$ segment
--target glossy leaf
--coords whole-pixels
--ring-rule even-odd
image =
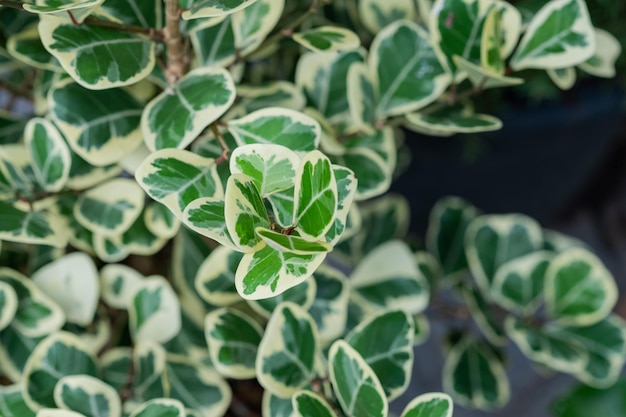
[[[564,394],[559,396],[551,405],[550,409],[553,416],[558,417],[585,417],[598,412],[601,409],[604,417],[620,417],[626,413],[626,404],[624,400],[626,392],[626,381],[623,377],[614,386],[604,389],[593,388],[585,385],[578,385]]]
[[[360,45],[360,39],[355,33],[345,28],[330,26],[321,26],[310,30],[292,35],[292,38],[301,45],[310,50],[318,52],[335,52],[343,50],[357,49]]]
[[[535,15],[529,25],[511,61],[512,69],[519,70],[527,68],[553,69],[566,67],[582,63],[593,56],[596,46],[593,26],[591,22],[586,4],[583,0],[553,0],[544,5]]]
[[[62,308],[69,323],[74,323],[86,327],[93,321],[98,304],[99,292],[98,272],[93,261],[86,253],[76,252],[64,256],[44,266],[33,274],[31,278],[39,288],[43,290],[52,300]]]
[[[382,386],[375,373],[358,353],[346,341],[338,340],[330,348],[329,356],[330,378],[334,392],[342,409],[347,415],[355,417],[386,417],[388,412],[388,403]]]
[[[75,25],[69,20],[53,16],[42,16],[38,27],[42,42],[47,50],[58,60],[65,71],[78,83],[86,88],[97,90],[106,89],[133,84],[148,76],[154,67],[155,63],[155,44],[148,38],[132,33],[89,25]]]
[[[225,215],[225,203],[224,198],[210,198],[199,198],[192,201],[185,209],[182,215],[183,223],[192,230],[217,242],[231,249],[240,249],[233,242],[230,232],[228,230]]]
[[[361,22],[367,30],[374,34],[377,33],[385,27],[400,19],[413,20],[416,16],[416,11],[414,5],[403,0],[363,0],[358,3],[358,11]]]
[[[572,325],[591,325],[606,317],[616,304],[618,291],[612,275],[606,268],[599,259],[585,249],[573,248],[556,256],[546,271],[545,280],[545,298],[547,314],[560,323]]]
[[[263,334],[263,329],[249,316],[236,310],[223,308],[214,311],[207,315],[205,323],[205,334],[213,364],[220,374],[230,378],[239,379],[247,379],[256,377],[255,362],[259,345]]]
[[[141,144],[141,133],[139,124],[142,111],[142,105],[128,93],[121,89],[112,89],[101,91],[90,91],[68,79],[54,85],[48,93],[48,101],[52,119],[67,140],[73,151],[92,165],[100,167],[119,162],[122,158],[135,149]],[[70,177],[74,177],[75,172],[70,172]]]
[[[142,115],[141,122],[141,129],[146,146],[152,151],[167,148],[184,148],[192,142],[204,129],[221,116],[229,109],[235,98],[235,88],[232,77],[226,70],[215,67],[202,67],[189,72],[172,86],[149,102]]]
[[[291,397],[292,405],[297,414],[298,417],[336,417],[335,413],[325,400],[319,395],[311,391],[299,391]]]
[[[256,361],[256,372],[258,381],[264,388],[281,397],[287,397],[306,386],[314,376],[314,369],[319,341],[315,324],[308,313],[293,303],[284,303],[275,310],[267,326],[258,350]]]
[[[25,400],[37,407],[55,407],[53,392],[56,384],[64,377],[70,375],[83,375],[96,376],[98,369],[95,357],[80,338],[67,332],[56,332],[39,343],[29,358],[25,366],[23,379],[25,386]]]
[[[405,408],[400,417],[452,417],[453,411],[453,401],[447,394],[441,393],[427,393],[414,398]]]
[[[146,159],[136,171],[135,176],[137,181],[150,197],[168,207],[177,217],[181,217],[184,210],[191,202],[201,197],[212,198],[222,198],[224,192],[216,169],[215,160],[208,158],[204,158],[185,150],[164,149],[153,153]]]
[[[399,115],[417,110],[431,103],[442,94],[451,81],[449,76],[439,62],[431,43],[428,34],[416,24],[409,21],[399,21],[388,26],[377,35],[372,44],[369,62],[370,70],[377,75],[377,82],[380,98],[377,106],[376,113],[379,118],[387,116]],[[402,56],[397,53],[398,50],[405,51]]]
[[[129,311],[129,322],[131,334],[134,340],[149,340],[164,343],[174,337],[181,330],[181,317],[179,299],[169,284],[162,276],[151,276],[143,280],[135,286]]]
[[[284,0],[258,0],[241,10],[232,14],[232,24],[236,45],[241,54],[249,54],[258,48],[262,43],[266,36],[270,34],[281,18],[284,7]]]
[[[413,364],[413,348],[414,322],[412,317],[402,310],[386,310],[367,317],[344,338],[361,356],[374,372],[378,378],[389,401],[399,397],[406,389],[411,379]]]
[[[78,22],[82,22],[93,10],[103,3],[104,0],[73,0],[65,1],[60,3],[54,0],[40,0],[40,1],[23,5],[24,10],[34,13],[44,15],[58,15],[62,16],[70,12]]]
[[[312,242],[301,237],[292,235],[288,235],[281,233],[275,232],[271,230],[259,227],[256,230],[257,235],[268,245],[274,249],[281,252],[287,252],[302,255],[324,253],[331,251],[331,246],[323,242]]]
[[[34,174],[40,187],[45,190],[51,192],[56,192],[61,190],[64,186],[68,178],[71,164],[71,155],[61,135],[51,122],[45,119],[34,118],[30,120],[25,129],[24,136],[25,143],[30,155]]]
[[[443,385],[446,391],[451,393],[456,401],[462,404],[486,410],[498,408],[507,402],[510,396],[510,389],[504,366],[500,358],[492,351],[490,347],[469,337],[466,337],[453,346],[447,356],[443,372]]]
[[[17,383],[12,385],[0,386],[0,411],[4,417],[35,417],[35,413],[24,400],[21,384]]]
[[[38,69],[53,71],[61,71],[60,63],[44,48],[38,30],[36,26],[31,26],[24,30],[11,36],[7,39],[6,46],[7,51],[11,56],[20,61]]]
[[[241,260],[242,254],[226,247],[220,246],[213,251],[202,263],[199,267],[195,279],[195,287],[199,296],[209,303],[218,306],[226,306],[238,302],[240,299],[235,287],[235,273],[240,260]]]
[[[122,412],[121,401],[119,396],[116,390],[99,379],[86,375],[69,375],[60,379],[57,383],[54,389],[54,396],[57,406],[63,409],[75,411],[80,413],[87,417],[121,417]]]
[[[140,406],[130,414],[130,417],[185,417],[186,415],[184,406],[179,400],[160,398],[148,401]]]
[[[206,66],[218,66],[225,67],[230,64],[236,59],[237,53],[237,49],[231,16],[228,16],[224,19],[210,19],[194,28],[189,33],[190,39],[199,62]]]

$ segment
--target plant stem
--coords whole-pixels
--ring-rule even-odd
[[[165,0],[166,16],[166,26],[164,30],[165,39],[167,47],[167,62],[166,73],[169,83],[173,84],[186,73],[186,65],[184,57],[185,51],[182,35],[180,31],[180,18],[182,11],[177,0]]]
[[[21,10],[23,10],[23,2],[19,1],[11,0],[0,0],[0,6],[4,6],[4,7],[16,9]]]
[[[211,123],[210,127],[218,142],[222,151],[221,156],[216,160],[216,164],[220,164],[229,160],[231,150],[226,143],[221,132],[220,132],[218,127],[216,123]]]

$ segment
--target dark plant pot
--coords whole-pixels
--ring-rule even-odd
[[[558,211],[563,209],[603,161],[612,144],[623,114],[624,91],[612,84],[596,85],[584,85],[566,95],[567,101],[542,103],[530,106],[526,104],[499,115],[503,122],[503,130],[472,137],[458,135],[446,138],[432,137],[406,132],[406,143],[412,151],[411,165],[394,183],[392,190],[404,194],[411,203],[411,230],[421,236],[426,228],[428,214],[434,203],[442,196],[455,195],[463,197],[488,213],[515,212],[527,213],[542,223],[549,222]],[[472,159],[467,156],[472,147],[477,154]]]

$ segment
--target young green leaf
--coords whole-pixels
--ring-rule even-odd
[[[510,387],[502,361],[493,351],[491,347],[468,336],[462,339],[452,347],[447,356],[443,372],[443,384],[446,391],[451,393],[457,402],[480,409],[488,410],[500,407],[508,401],[510,396]]]
[[[79,337],[67,332],[56,332],[39,343],[29,358],[25,366],[23,379],[25,388],[24,395],[28,404],[36,408],[45,407],[55,407],[54,394],[55,385],[64,377],[70,375],[83,375],[96,376],[98,372],[98,366],[95,356]]]
[[[133,84],[148,76],[154,67],[155,63],[155,43],[148,38],[132,33],[89,25],[75,25],[70,20],[54,16],[42,16],[38,27],[42,42],[47,50],[58,60],[65,71],[78,83],[86,88],[96,90],[108,89]],[[127,59],[130,55],[134,59]]]
[[[136,171],[135,176],[137,181],[150,197],[168,207],[179,219],[186,207],[193,201],[201,197],[212,198],[222,198],[224,194],[221,182],[218,176],[214,159],[201,157],[189,151],[172,149],[165,149],[153,153],[146,159]]]
[[[98,305],[99,293],[98,271],[93,261],[87,254],[80,252],[73,252],[46,265],[34,273],[31,277],[35,284],[62,308],[69,323],[74,323],[86,327],[92,322]]]
[[[99,379],[86,375],[69,375],[60,379],[55,386],[54,391],[54,396],[55,402],[59,408],[75,411],[80,413],[87,417],[121,417],[122,413],[121,406],[121,400],[116,390]]]
[[[258,0],[193,0],[187,10],[183,12],[182,16],[185,20],[201,18],[202,17],[218,17],[234,13],[250,6]]]
[[[251,144],[237,147],[232,153],[230,157],[230,170],[232,174],[237,174],[242,173],[253,179],[256,186],[263,198],[273,193],[286,190],[294,186],[294,179],[296,175],[296,171],[300,163],[300,159],[297,154],[285,146],[269,144]]]
[[[259,250],[265,245],[263,241],[256,231],[257,228],[270,228],[270,221],[261,196],[254,180],[244,174],[234,174],[229,178],[226,190],[224,208],[224,215],[228,232],[238,250],[245,252],[254,252]]]
[[[485,215],[475,218],[468,227],[465,236],[465,251],[470,269],[484,295],[489,293],[498,268],[509,261],[540,249],[543,241],[542,230],[536,221],[524,215],[513,214],[511,215]]]
[[[453,411],[453,402],[449,395],[442,393],[427,393],[414,398],[405,408],[400,417],[452,417]]]
[[[311,391],[299,391],[293,395],[291,399],[293,407],[298,417],[336,417],[335,413],[325,400],[319,395]]]
[[[360,39],[355,33],[345,28],[330,26],[321,26],[304,32],[296,33],[292,36],[293,40],[297,42],[301,45],[310,50],[318,52],[336,52],[344,50],[357,49],[360,45]]]
[[[481,36],[480,55],[480,59],[481,67],[487,69],[491,72],[502,75],[505,71],[505,63],[501,52],[503,43],[502,18],[502,11],[496,7],[492,7],[485,17]]]
[[[247,379],[256,377],[255,362],[259,345],[263,334],[263,329],[249,316],[237,310],[223,308],[214,311],[207,315],[205,322],[205,334],[213,364],[220,374],[230,378],[239,379]]]
[[[144,204],[144,193],[134,180],[125,178],[116,178],[91,189],[80,196],[74,208],[74,215],[77,221],[93,232],[106,237],[113,237],[119,235],[127,230],[141,214]]]
[[[289,235],[272,231],[258,226],[255,230],[265,243],[274,249],[281,252],[287,252],[295,254],[303,255],[329,252],[332,249],[330,245],[320,241],[318,242],[312,242],[301,237],[293,235]]]
[[[267,326],[257,353],[256,362],[256,373],[258,381],[264,388],[281,397],[288,397],[304,387],[313,379],[315,363],[319,341],[315,324],[308,313],[295,304],[287,302],[279,306],[273,313]]]
[[[511,61],[511,65],[514,70],[529,68],[547,69],[552,68],[562,68],[579,64],[592,57],[596,47],[594,30],[586,4],[583,0],[552,0],[544,5],[535,15],[529,25]]]
[[[573,248],[556,256],[550,264],[545,274],[545,300],[547,313],[549,317],[562,324],[583,326],[594,324],[608,315],[615,305],[618,295],[618,291],[613,276],[596,256],[585,249]]]
[[[378,118],[403,114],[417,110],[429,104],[441,95],[450,83],[451,79],[439,62],[428,35],[421,27],[411,21],[398,21],[388,26],[377,35],[372,44],[368,63],[371,71],[377,75],[378,94],[380,98],[376,110]],[[405,51],[402,56],[398,55],[397,50]]]
[[[228,126],[235,139],[240,146],[247,144],[270,144],[281,145],[297,152],[306,152],[314,150],[319,146],[321,132],[318,122],[305,114],[289,109],[270,107],[249,114],[241,118],[229,121]]]
[[[235,86],[231,75],[226,70],[216,67],[201,67],[188,73],[176,82],[176,84],[150,101],[143,112],[141,120],[141,129],[146,146],[152,151],[167,148],[184,148],[192,142],[204,129],[221,116],[230,108],[235,98]]]
[[[429,291],[427,281],[417,268],[413,255],[408,247],[403,241],[393,240],[379,246],[356,267],[350,279],[352,289],[351,298],[368,310],[375,310],[379,308],[403,309],[413,314],[423,311],[429,300]]]
[[[342,409],[347,415],[355,417],[386,417],[388,413],[388,402],[381,384],[374,372],[356,350],[343,340],[337,340],[330,348],[329,356],[330,378],[334,392]]]
[[[401,310],[386,310],[367,317],[344,338],[361,356],[374,372],[378,378],[389,401],[399,397],[406,389],[411,379],[413,364],[413,348],[414,322],[412,317],[407,313]]]
[[[122,89],[109,89],[101,91],[91,91],[68,79],[55,84],[48,93],[48,103],[52,119],[67,140],[73,151],[81,158],[93,165],[99,167],[120,162],[123,157],[137,148],[141,143],[140,119],[142,112],[142,105],[131,95]],[[71,179],[77,174],[74,168],[74,159],[70,175]],[[93,167],[85,167],[85,170],[91,170]]]
[[[152,276],[144,279],[135,286],[129,311],[129,322],[131,334],[134,340],[151,340],[163,343],[173,338],[181,330],[180,301],[168,282],[162,276]]]

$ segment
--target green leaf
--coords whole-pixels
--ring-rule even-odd
[[[185,358],[177,358],[171,357],[167,360],[165,373],[167,378],[169,397],[178,400],[187,408],[197,411],[200,415],[211,416],[223,416],[230,404],[232,396],[230,388],[226,381],[216,372],[205,365],[199,365]]]
[[[258,110],[269,107],[282,107],[300,111],[304,109],[306,102],[303,92],[292,83],[285,81],[274,81],[266,84],[258,85],[237,85],[237,94],[242,98],[241,105],[246,109],[246,113],[251,113]],[[265,0],[255,3],[262,5]]]
[[[88,417],[84,415],[84,414],[69,410],[58,409],[54,408],[41,408],[37,413],[37,417]]]
[[[293,151],[307,152],[316,149],[319,144],[321,132],[318,122],[304,114],[293,110],[275,107],[271,107],[256,111],[238,119],[229,121],[228,126],[235,139],[240,146],[248,144],[272,144],[285,146]]]
[[[441,393],[429,393],[418,396],[409,402],[402,413],[401,417],[452,417],[453,411],[453,403],[451,398],[447,394]]]
[[[623,319],[615,315],[611,315],[606,318],[592,325],[580,327],[578,325],[565,327],[557,331],[563,339],[568,339],[570,343],[582,345],[588,354],[588,360],[583,370],[572,369],[575,376],[586,384],[598,388],[606,388],[614,384],[622,371],[626,358],[626,324]]]
[[[267,200],[271,206],[274,218],[277,224],[286,229],[292,226],[294,222],[294,196],[295,186],[287,190],[275,193],[267,197]]]
[[[182,17],[186,20],[204,17],[217,17],[231,14],[250,6],[258,0],[192,0],[189,7],[183,12]]]
[[[416,12],[414,4],[401,0],[363,0],[358,2],[358,11],[360,20],[364,27],[371,33],[376,34],[389,25],[398,20],[404,19],[409,20],[414,20],[416,16]]]
[[[576,82],[576,69],[573,67],[569,67],[565,68],[547,69],[547,73],[549,77],[554,83],[557,87],[563,90],[568,90],[572,88]]]
[[[237,290],[242,298],[255,300],[268,298],[279,294],[299,284],[311,276],[326,257],[326,253],[302,255],[286,252],[279,252],[267,245],[257,252],[244,254],[236,273],[235,282]]]
[[[366,64],[357,62],[350,67],[347,77],[347,91],[350,113],[354,127],[363,131],[369,134],[375,134],[376,130],[374,127],[377,121],[376,108],[378,100],[378,92],[374,84],[374,79]]]
[[[120,244],[123,250],[131,254],[143,256],[150,256],[155,254],[165,246],[168,240],[155,235],[149,230],[145,221],[145,209],[141,214],[127,230],[121,235]]]
[[[114,237],[126,231],[142,213],[144,202],[144,195],[141,189],[134,180],[123,178],[116,178],[89,190],[80,196],[74,208],[74,214],[79,223],[93,232],[106,237]]]
[[[582,70],[594,76],[606,78],[613,78],[616,74],[615,62],[621,54],[622,50],[620,42],[610,33],[601,29],[595,28],[596,49],[594,55],[578,66]]]
[[[214,311],[207,315],[205,323],[205,334],[213,364],[218,372],[228,378],[241,379],[248,379],[256,377],[255,362],[258,348],[264,331],[250,316],[233,309],[222,308]]]
[[[268,229],[257,227],[256,232],[266,244],[270,246],[274,249],[281,252],[287,252],[302,255],[324,253],[331,251],[331,246],[323,242],[312,242],[304,239],[298,236],[274,232]]]
[[[27,404],[24,399],[22,391],[22,384],[16,383],[18,384],[0,386],[0,411],[4,417],[35,417],[35,413]]]
[[[388,26],[378,34],[372,43],[370,57],[368,62],[371,72],[377,74],[378,94],[380,98],[376,110],[378,118],[403,114],[417,110],[431,103],[443,93],[450,83],[451,79],[439,62],[427,33],[415,23],[408,21],[398,21]],[[397,54],[399,50],[406,51],[401,55]]]
[[[589,359],[589,355],[584,346],[571,338],[559,331],[560,329],[549,325],[542,328],[535,328],[514,317],[511,316],[506,319],[506,329],[509,336],[526,356],[533,361],[551,369],[570,373],[583,372]]]
[[[307,310],[316,323],[321,343],[325,345],[335,340],[343,334],[345,330],[348,310],[349,284],[347,277],[339,270],[323,264],[313,275],[316,285],[315,297],[312,304]]]
[[[148,230],[156,236],[166,239],[170,239],[174,237],[180,228],[180,220],[176,218],[173,212],[169,210],[166,206],[157,202],[151,202],[146,204],[144,212],[144,221]]]
[[[31,26],[26,29],[9,37],[6,43],[7,52],[14,58],[30,66],[43,70],[55,71],[56,72],[61,70],[59,62],[44,48],[38,30],[36,26]]]
[[[510,398],[510,389],[504,366],[499,356],[495,354],[491,347],[468,336],[462,339],[448,352],[443,372],[443,385],[446,391],[451,393],[454,399],[461,404],[485,410],[490,410],[503,406]]]
[[[494,131],[502,128],[502,124],[501,120],[491,115],[465,112],[452,107],[449,107],[437,112],[424,114],[419,112],[406,114],[405,117],[410,126],[416,126],[423,129],[445,133],[474,133]]]
[[[59,191],[64,187],[69,175],[71,160],[71,155],[61,135],[51,122],[45,119],[37,118],[32,118],[25,127],[24,138],[26,147],[29,152],[35,177],[40,187],[46,191],[51,192],[55,192]]]
[[[469,224],[478,214],[478,210],[469,203],[459,197],[447,197],[438,201],[431,211],[429,219],[426,241],[427,248],[436,258],[440,265],[444,274],[449,277],[466,271],[468,267],[464,249],[464,239],[466,230]]]
[[[201,197],[212,198],[223,198],[224,192],[216,169],[215,160],[208,158],[204,158],[186,150],[164,149],[153,153],[140,165],[135,174],[135,179],[150,197],[168,207],[179,219],[186,207],[193,201]]]
[[[186,414],[184,406],[180,401],[173,399],[157,398],[159,399],[152,399],[144,403],[131,413],[129,417],[185,417]]]
[[[296,175],[296,170],[300,163],[300,159],[297,154],[284,146],[269,144],[252,144],[237,147],[232,153],[230,157],[230,170],[232,174],[237,174],[242,173],[253,179],[256,186],[263,198],[278,191],[286,190],[294,186],[294,178]]]
[[[146,401],[153,398],[166,397],[167,384],[165,371],[166,369],[166,353],[163,347],[159,344],[155,342],[140,340],[135,346],[133,353],[133,363],[134,377],[132,381],[133,385],[133,391],[138,401]]]
[[[364,146],[348,150],[342,155],[332,157],[333,162],[339,165],[344,166],[353,171],[358,180],[355,198],[358,201],[369,199],[380,195],[387,191],[391,184],[394,166],[388,163],[375,151]],[[380,131],[372,137],[382,138],[384,133]]]
[[[293,395],[291,399],[293,407],[298,417],[336,417],[335,413],[325,400],[319,395],[311,391],[299,391]]]
[[[579,64],[593,56],[596,47],[593,27],[586,4],[583,0],[552,0],[544,5],[535,15],[529,25],[511,61],[511,65],[514,70],[519,70],[527,68],[562,68]]]
[[[98,303],[99,293],[98,271],[93,261],[87,254],[80,252],[75,252],[64,256],[44,266],[33,274],[31,278],[38,287],[42,290],[57,304],[62,308],[69,323],[74,323],[86,327],[93,322]]]
[[[53,86],[48,93],[48,99],[51,117],[66,139],[71,148],[81,158],[93,165],[98,167],[120,162],[123,157],[137,148],[141,143],[140,119],[142,111],[142,105],[132,96],[122,89],[112,89],[101,91],[90,91],[67,79]],[[73,178],[76,173],[73,166],[69,176]],[[89,166],[88,170],[94,169]]]
[[[224,215],[228,232],[239,251],[248,252],[252,252],[257,251],[263,247],[264,243],[260,236],[256,232],[256,228],[270,228],[270,221],[267,212],[254,180],[243,174],[233,174],[228,180],[226,191],[224,207]]]
[[[18,299],[17,295],[15,291],[9,283],[0,280],[0,332],[8,326],[12,321],[17,311],[18,305]]]
[[[65,316],[63,310],[37,286],[29,279],[21,274],[9,268],[0,268],[0,283],[8,284],[14,292],[17,298],[17,304],[11,325],[13,327],[26,336],[34,338],[47,335],[60,329],[65,322]]]
[[[99,379],[86,375],[70,375],[62,378],[58,381],[54,389],[54,398],[57,406],[63,409],[75,411],[80,413],[87,417],[121,417],[121,400],[116,390]]]
[[[354,417],[386,417],[388,413],[388,402],[380,382],[374,372],[356,350],[343,340],[337,340],[330,348],[329,356],[330,378],[334,392],[343,411],[348,415]]]
[[[493,6],[487,14],[483,24],[483,28],[481,36],[480,55],[481,66],[490,71],[502,75],[505,71],[505,64],[501,49],[503,44],[502,17],[502,11]]]
[[[303,54],[298,62],[296,70],[296,85],[302,88],[309,104],[331,122],[349,116],[349,110],[347,86],[347,77],[350,66],[355,62],[364,62],[362,50],[336,53],[329,52],[307,53]]]
[[[128,376],[132,368],[132,349],[129,347],[116,347],[106,351],[100,358],[102,366],[102,380],[119,392],[127,385]]]
[[[155,63],[155,43],[148,38],[137,34],[90,25],[75,25],[67,19],[53,16],[42,16],[38,27],[44,47],[58,60],[65,71],[78,83],[86,88],[97,90],[108,89],[133,84],[148,76],[154,67]]]
[[[318,52],[336,52],[344,50],[357,49],[360,45],[360,40],[358,36],[350,30],[341,27],[329,26],[321,26],[304,32],[296,33],[292,35],[293,40],[310,50]]]
[[[604,389],[598,389],[583,385],[576,386],[563,395],[562,393],[550,406],[552,415],[556,417],[585,417],[599,413],[605,417],[620,417],[626,414],[626,403],[623,398],[626,398],[626,379],[622,378],[614,386]]]
[[[267,326],[258,350],[256,361],[256,373],[258,381],[264,388],[281,397],[286,397],[290,396],[307,385],[315,375],[314,369],[318,346],[317,328],[309,314],[298,306],[288,302],[279,306],[273,313]]]
[[[42,245],[48,245],[56,247],[64,247],[67,246],[68,236],[59,218],[51,213],[43,211],[23,211],[11,205],[4,202],[0,202],[0,239],[8,241]]]
[[[23,379],[25,387],[24,393],[26,401],[36,407],[55,407],[55,403],[53,393],[55,385],[64,377],[70,375],[83,375],[96,376],[98,369],[96,358],[79,337],[67,332],[56,332],[39,343],[29,358],[25,366]]]
[[[155,275],[144,279],[135,286],[129,311],[129,322],[131,334],[134,340],[150,340],[162,343],[169,341],[181,330],[180,304],[177,296],[167,281],[163,277]]]
[[[177,81],[175,85],[163,92],[148,103],[142,115],[141,122],[141,128],[145,144],[152,151],[167,148],[185,148],[208,126],[220,117],[230,108],[235,98],[235,87],[231,75],[225,69],[214,67],[202,67],[191,71]]]
[[[399,397],[406,389],[411,379],[413,364],[413,348],[414,322],[412,317],[403,310],[385,310],[369,316],[350,332],[345,339],[361,356],[374,372],[379,380],[389,401]]]
[[[333,246],[341,240],[350,237],[343,233],[350,229],[352,219],[350,217],[352,210],[356,210],[356,206],[351,205],[357,193],[358,182],[355,173],[350,169],[333,164],[333,171],[337,186],[337,209],[333,223],[325,236],[325,241]]]
[[[56,0],[41,0],[34,3],[26,3],[21,6],[26,10],[32,13],[46,15],[51,14],[55,16],[67,16],[67,13],[71,12],[75,20],[80,23],[96,8],[103,3],[104,0],[72,0],[60,2]]]
[[[263,394],[262,405],[262,417],[298,417],[293,408],[291,398],[282,398],[272,394],[269,390],[265,390]]]
[[[195,279],[195,287],[200,297],[210,304],[218,306],[225,306],[233,304],[241,300],[241,298],[237,292],[235,286],[235,273],[238,265],[243,255],[239,252],[233,250],[224,246],[220,246],[213,251],[202,263],[199,267]]]
[[[506,344],[507,339],[503,329],[495,314],[492,304],[488,302],[483,294],[478,288],[461,283],[461,293],[466,304],[474,321],[490,343],[496,346],[502,346]]]
[[[397,240],[392,240],[379,246],[366,257],[356,268],[350,277],[350,281],[352,289],[351,298],[364,308],[371,311],[382,308],[397,309],[404,309],[413,315],[424,310],[428,303],[429,297],[429,290],[427,281],[417,268],[412,252],[404,242]]]
[[[294,223],[303,238],[311,241],[319,239],[328,232],[333,223],[337,209],[337,186],[330,160],[319,151],[313,151],[304,158],[298,170],[294,194],[295,198],[294,217]]]
[[[152,27],[159,28],[162,26],[163,14],[163,2],[159,0],[150,0],[146,1],[134,0],[106,0],[100,8],[119,19],[125,24],[146,27]]]
[[[583,326],[593,324],[607,316],[616,304],[618,291],[612,275],[597,257],[587,250],[579,248],[574,248],[557,255],[552,261],[545,274],[545,299],[547,314],[556,321],[563,324]]]
[[[251,53],[258,48],[266,37],[275,27],[281,18],[284,7],[285,0],[260,0],[253,3],[248,7],[232,14],[232,25],[235,38],[235,42],[240,53],[244,55]]]
[[[540,249],[543,241],[542,230],[535,220],[520,214],[512,214],[510,215],[483,215],[476,218],[469,225],[465,235],[465,251],[470,269],[484,295],[489,293],[498,268],[509,261]]]
[[[541,297],[543,293],[546,271],[552,258],[551,253],[544,251],[530,253],[530,254],[517,258],[504,264],[499,268],[494,278],[493,287],[491,293],[495,302],[499,304],[503,307],[515,313],[526,316],[532,315],[537,309],[542,301]]]
[[[481,67],[455,55],[453,56],[453,60],[457,67],[467,75],[474,87],[478,87],[483,90],[502,87],[509,87],[523,84],[525,79],[505,76],[495,73],[488,69]]]
[[[21,139],[25,125],[28,119],[24,119],[20,118],[15,115],[4,110],[0,110],[0,144],[4,144],[17,143]]]
[[[282,302],[291,302],[298,305],[304,310],[308,310],[313,303],[316,290],[316,285],[313,277],[310,277],[298,285],[276,296],[259,300],[247,300],[247,304],[258,314],[269,319],[274,311],[275,311]]]
[[[23,371],[26,363],[31,354],[43,337],[34,337],[28,336],[21,331],[14,321],[0,333],[0,372],[13,382],[17,382],[22,380]],[[50,332],[46,331],[46,335]]]
[[[205,67],[214,66],[225,67],[230,64],[236,59],[237,53],[237,47],[231,17],[227,15],[226,19],[210,19],[193,29],[189,34],[193,48],[200,63]]]
[[[92,246],[96,256],[101,260],[105,262],[119,262],[125,259],[129,254],[129,253],[122,244],[120,235],[112,236],[105,236],[101,234],[95,233],[92,236]]]

